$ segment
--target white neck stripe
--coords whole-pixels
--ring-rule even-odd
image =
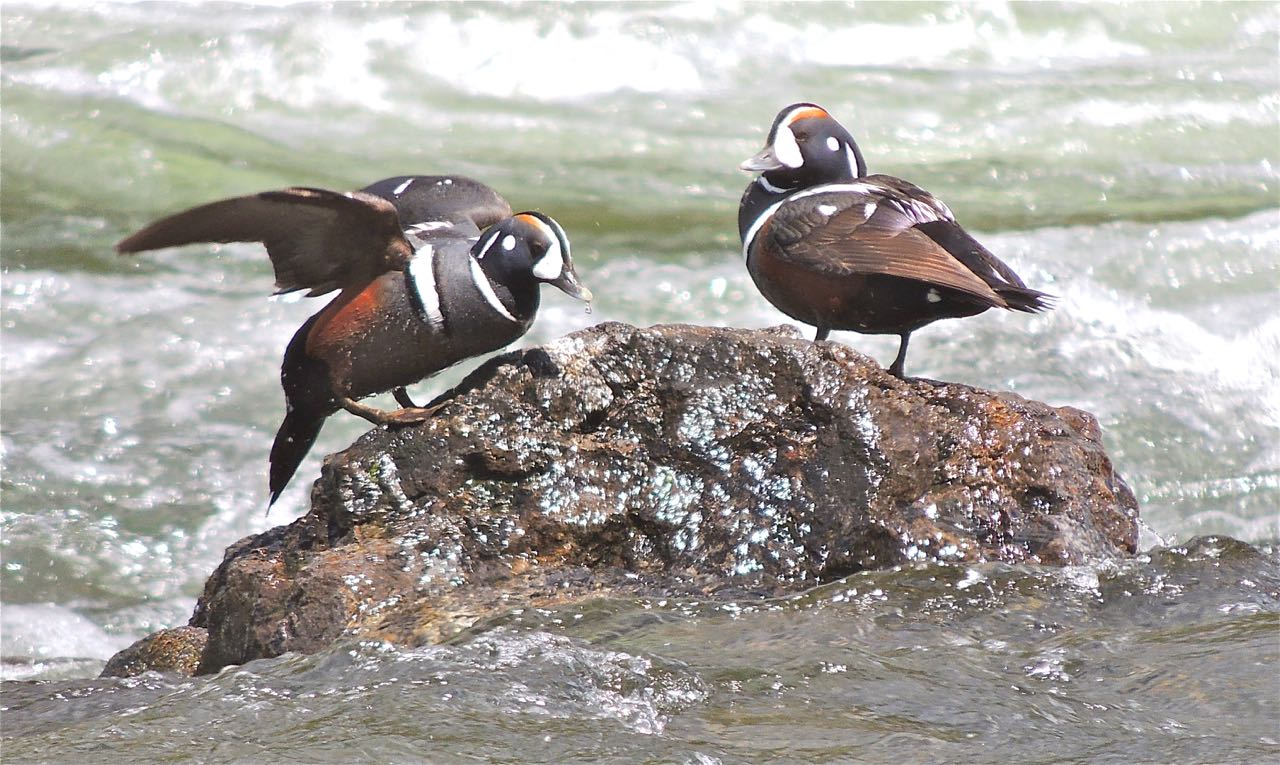
[[[851,146],[846,145],[845,148],[846,157],[851,177],[856,178],[860,177],[856,155]]]
[[[785,193],[787,190],[783,188],[775,186],[768,182],[763,173],[757,179],[760,185],[767,191],[774,194]]]
[[[494,290],[488,278],[485,274],[477,258],[468,258],[473,282],[488,303],[502,316],[514,323],[521,323],[510,312],[500,299]]]
[[[416,292],[423,309],[427,323],[434,328],[443,328],[445,322],[441,309],[438,285],[435,276],[435,251],[431,245],[423,245],[409,262],[408,269],[411,283]]]

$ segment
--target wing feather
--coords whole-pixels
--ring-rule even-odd
[[[835,275],[880,274],[922,281],[964,292],[996,306],[1005,306],[1005,301],[989,285],[918,228],[915,219],[884,197],[843,191],[810,195],[802,200],[804,204],[781,204],[769,224],[769,233],[779,245],[782,258],[806,268]]]
[[[414,250],[402,234],[394,205],[378,196],[361,192],[346,194],[315,188],[290,188],[218,201],[186,210],[155,222],[118,243],[115,249],[122,254],[207,242],[263,242],[273,265],[278,293],[309,289],[309,296],[324,294],[334,289],[367,283],[383,272],[403,268]]]

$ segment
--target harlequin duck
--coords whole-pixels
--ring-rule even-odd
[[[308,298],[339,290],[337,296],[302,325],[286,348],[280,375],[288,408],[270,452],[270,504],[277,500],[330,415],[343,408],[376,424],[405,424],[426,420],[434,411],[415,406],[403,388],[467,358],[502,348],[527,332],[539,307],[539,284],[551,284],[573,297],[589,302],[593,297],[574,272],[567,235],[556,221],[536,211],[512,215],[508,203],[488,186],[460,176],[407,176],[376,182],[362,191],[345,193],[312,188],[291,188],[218,201],[163,218],[120,242],[117,251],[129,253],[202,242],[264,242],[275,272],[277,294],[306,289]],[[358,399],[390,390],[403,408],[387,412],[361,403]]]
[[[739,229],[748,270],[761,293],[786,315],[817,327],[816,340],[824,340],[832,329],[900,335],[900,348],[888,371],[901,378],[911,332],[938,319],[972,316],[993,307],[1036,313],[1050,307],[1051,296],[1028,287],[1011,269],[965,232],[944,203],[908,181],[885,175],[867,175],[862,154],[848,131],[823,108],[809,102],[786,106],[775,118],[764,149],[740,165],[743,170],[760,173],[743,194],[739,212]]]

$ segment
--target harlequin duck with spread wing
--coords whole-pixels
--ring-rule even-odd
[[[270,452],[270,503],[276,502],[329,416],[342,408],[377,424],[404,424],[426,420],[434,411],[415,406],[404,388],[465,359],[501,348],[527,333],[539,306],[541,284],[551,284],[575,298],[590,302],[592,295],[575,274],[567,235],[553,219],[536,211],[514,214],[505,200],[486,185],[460,176],[406,176],[379,181],[362,191],[344,193],[312,188],[291,188],[213,202],[161,219],[117,244],[118,252],[129,253],[203,242],[261,242],[266,245],[276,278],[277,294],[307,289],[308,298],[339,290],[337,296],[302,325],[286,348],[281,375],[288,410]],[[361,403],[358,399],[390,390],[403,408],[387,412]]]
[[[975,315],[993,307],[1029,312],[1049,309],[1051,297],[1029,287],[1007,266],[963,230],[946,204],[909,182],[887,175],[867,175],[862,154],[848,131],[823,108],[807,102],[785,107],[776,117],[763,150],[740,165],[743,170],[761,173],[744,192],[739,211],[739,228],[748,270],[761,293],[783,313],[817,328],[815,340],[824,340],[832,329],[900,336],[900,349],[888,371],[902,378],[910,333],[935,320]]]

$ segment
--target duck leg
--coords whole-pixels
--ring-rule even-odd
[[[395,399],[402,407],[414,409],[419,408],[410,397],[405,387],[401,386],[393,389],[392,393]]]
[[[337,401],[341,407],[351,413],[361,417],[374,424],[381,425],[406,425],[419,423],[430,419],[440,406],[426,408],[416,407],[408,407],[392,411],[386,411],[365,405],[346,397],[339,397]]]
[[[814,341],[823,341],[827,339],[830,331],[830,327],[818,326]]]
[[[888,371],[893,375],[900,378],[905,377],[904,372],[905,359],[909,342],[910,332],[900,333],[900,345],[898,353],[891,365]]]

